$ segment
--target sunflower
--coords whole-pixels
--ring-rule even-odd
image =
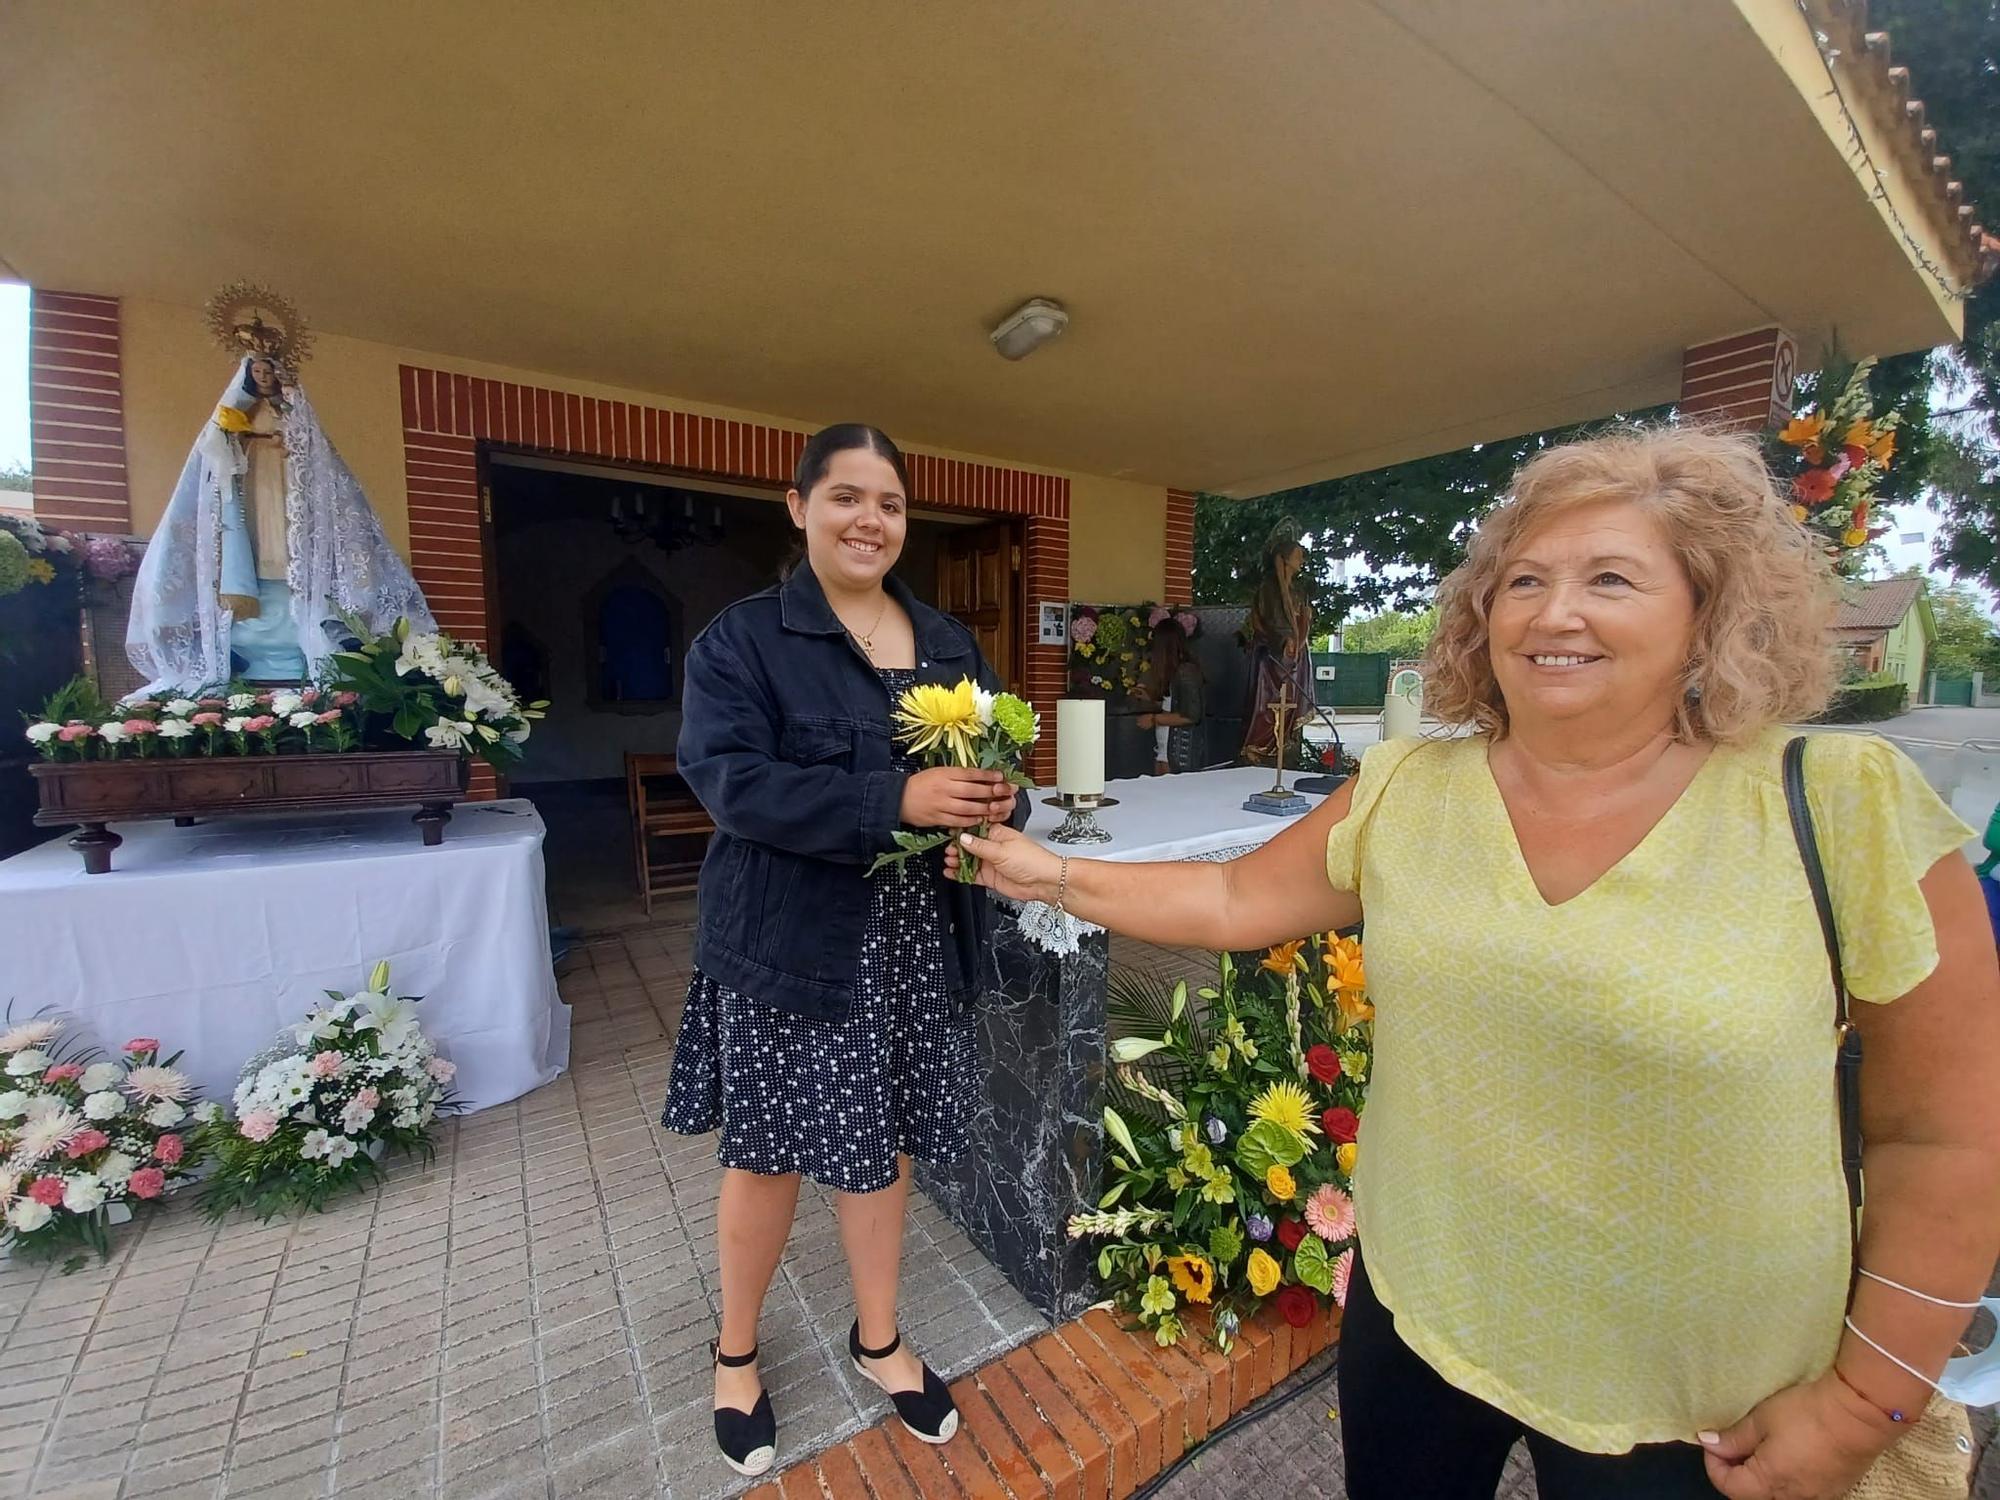
[[[915,754],[924,755],[944,745],[957,765],[970,765],[975,759],[971,743],[978,726],[977,703],[972,681],[962,678],[956,687],[949,688],[933,684],[919,684],[902,693],[895,716],[901,734]]]
[[[1206,1257],[1196,1254],[1168,1256],[1167,1265],[1173,1284],[1189,1302],[1203,1304],[1210,1302],[1214,1281],[1213,1269]]]
[[[1297,1082],[1281,1080],[1266,1087],[1250,1105],[1249,1114],[1252,1121],[1270,1121],[1292,1131],[1302,1134],[1317,1133],[1318,1127],[1314,1117],[1314,1106],[1305,1091]]]
[[[1290,942],[1271,948],[1261,962],[1262,968],[1282,978],[1290,974],[1297,968],[1300,953],[1304,945],[1304,939],[1297,939]]]

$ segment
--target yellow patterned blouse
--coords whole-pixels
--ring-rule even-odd
[[[1847,1288],[1847,1216],[1834,1097],[1831,987],[1820,932],[1789,825],[1779,772],[1785,730],[1738,748],[1716,748],[1673,807],[1634,850],[1579,896],[1551,908],[1532,882],[1487,763],[1485,738],[1388,742],[1365,755],[1349,815],[1329,837],[1329,879],[1363,898],[1377,1052],[1358,1153],[1357,1213],[1370,1278],[1405,1341],[1449,1381],[1573,1448],[1610,1453],[1731,1425],[1767,1394],[1822,1373],[1835,1353]],[[1970,835],[1901,752],[1872,735],[1816,734],[1806,754],[1806,778],[1854,994],[1879,1003],[1905,995],[1936,966],[1935,934],[1917,880]]]

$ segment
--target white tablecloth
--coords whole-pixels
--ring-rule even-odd
[[[1050,839],[1065,817],[1061,810],[1043,805],[1047,791],[1033,793],[1035,804],[1025,832],[1051,849],[1078,858],[1114,861],[1177,861],[1230,859],[1262,845],[1317,807],[1321,797],[1304,793],[1307,811],[1291,817],[1247,812],[1242,805],[1254,793],[1272,788],[1273,772],[1268,768],[1230,768],[1199,773],[1128,779],[1106,783],[1106,795],[1117,799],[1120,805],[1096,812],[1097,825],[1114,836],[1110,843],[1092,845],[1055,845]],[[1102,930],[1037,902],[1018,908],[1021,931],[1050,952],[1075,953],[1081,935]],[[1299,776],[1287,771],[1284,785],[1291,790]]]
[[[501,1103],[550,1081],[568,1065],[569,1017],[554,984],[548,929],[541,819],[529,802],[513,800],[459,806],[439,847],[423,847],[409,811],[223,818],[182,830],[165,821],[113,825],[126,842],[114,852],[112,873],[88,877],[64,836],[0,863],[0,1006],[11,1000],[16,1020],[50,1006],[80,1018],[94,1042],[113,1053],[132,1036],[157,1037],[166,1052],[184,1048],[183,1065],[209,1097],[227,1102],[242,1063],[334,990],[360,989],[376,959],[389,959],[396,993],[425,997],[417,1009],[421,1025],[459,1069],[455,1085],[470,1110]]]

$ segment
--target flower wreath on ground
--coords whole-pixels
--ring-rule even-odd
[[[1185,981],[1169,989],[1153,978],[1115,980],[1111,1001],[1116,1073],[1105,1114],[1105,1184],[1097,1210],[1071,1217],[1069,1235],[1102,1240],[1095,1268],[1112,1301],[1166,1345],[1179,1341],[1191,1310],[1207,1309],[1215,1342],[1227,1348],[1243,1318],[1269,1299],[1292,1326],[1309,1324],[1327,1297],[1344,1306],[1355,1241],[1352,1177],[1372,1053],[1372,1020],[1359,939],[1327,934],[1275,947],[1247,972],[1221,954],[1218,983],[1190,999]]]
[[[108,1258],[110,1228],[136,1207],[153,1206],[192,1172],[201,1154],[185,1127],[196,1093],[189,1079],[176,1068],[180,1053],[160,1061],[158,1040],[138,1037],[127,1042],[119,1061],[105,1060],[98,1049],[79,1045],[62,1018],[45,1016],[9,1026],[0,1037],[5,1076],[0,1090],[0,1240],[24,1260],[52,1259],[67,1254],[65,1273],[83,1266],[86,1250]]]
[[[233,1120],[211,1103],[202,1111],[201,1146],[215,1158],[215,1172],[202,1184],[199,1205],[214,1218],[244,1206],[266,1221],[282,1211],[321,1210],[335,1192],[382,1176],[377,1159],[390,1148],[428,1160],[435,1154],[429,1135],[438,1117],[463,1108],[450,1087],[457,1067],[438,1055],[415,1018],[419,997],[391,995],[388,964],[377,963],[366,989],[348,997],[328,990],[330,1005],[311,1013],[246,1063],[235,1091]]]

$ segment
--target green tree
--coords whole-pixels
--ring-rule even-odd
[[[1973,672],[2000,673],[2000,631],[1985,613],[1978,595],[1961,584],[1931,590],[1931,602],[1937,625],[1937,641],[1929,667],[1941,677],[1953,679],[1969,677]]]
[[[13,491],[29,491],[32,487],[32,476],[28,467],[16,465],[0,466],[0,490]]]
[[[1415,612],[1389,610],[1346,626],[1343,632],[1343,650],[1359,653],[1387,653],[1398,659],[1419,657],[1427,647],[1437,625],[1438,616],[1436,606],[1431,606]]]

